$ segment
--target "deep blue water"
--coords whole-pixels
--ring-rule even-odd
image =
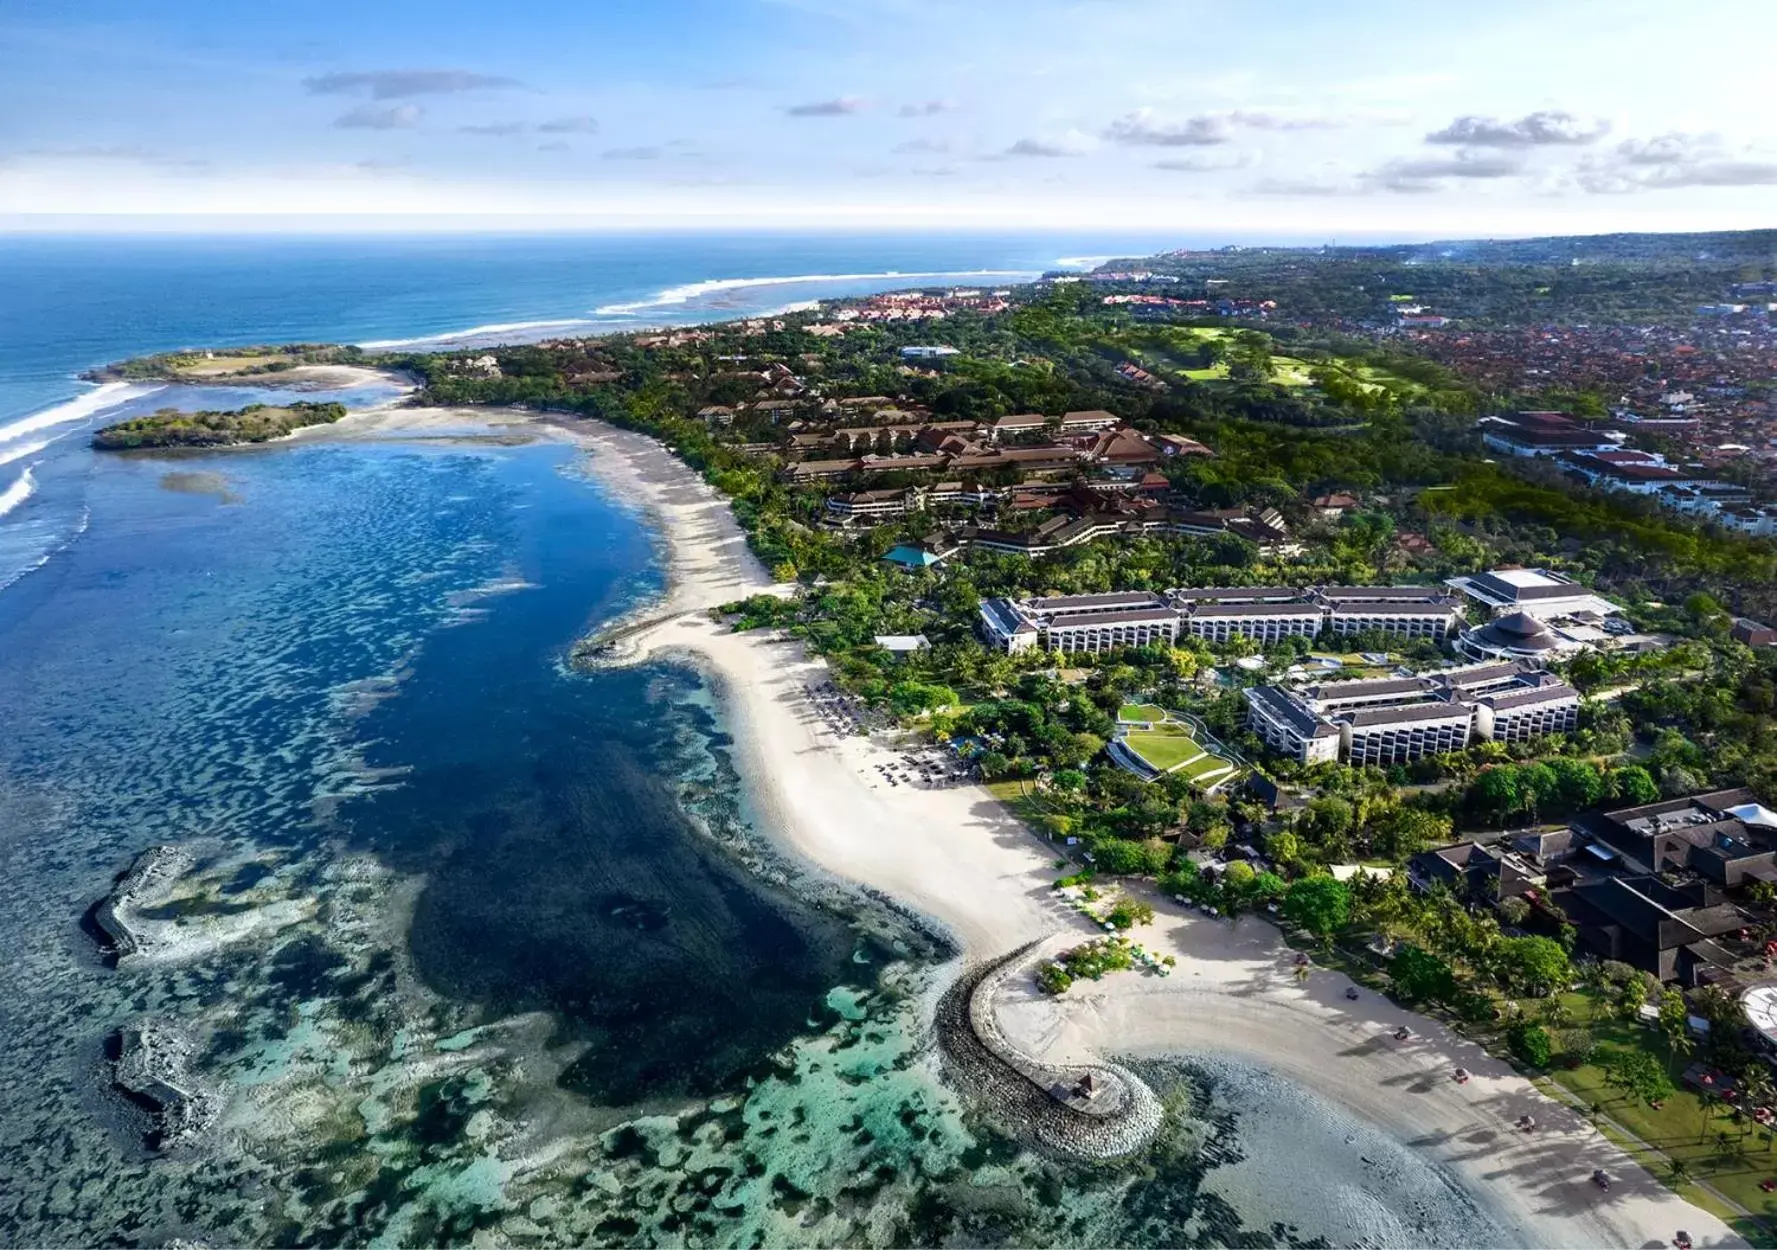
[[[200,453],[96,455],[85,444],[92,425],[165,405],[227,407],[279,396],[254,387],[82,387],[77,370],[145,351],[208,343],[416,338],[494,324],[596,317],[610,324],[744,314],[817,294],[904,284],[890,277],[676,288],[764,276],[1041,268],[1091,249],[1035,240],[611,239],[32,241],[0,242],[0,943],[0,1240],[95,1242],[120,1235],[303,1239],[332,1221],[378,1228],[396,1209],[347,1183],[378,1156],[350,1143],[381,1132],[409,1175],[416,1142],[472,1167],[477,1139],[451,1107],[573,1094],[579,1106],[648,1105],[739,1088],[787,1045],[836,1021],[828,993],[872,981],[880,962],[845,920],[745,870],[704,833],[743,810],[709,698],[694,673],[666,665],[585,674],[564,662],[573,641],[659,588],[653,541],[640,519],[581,472],[563,444],[499,445],[477,434],[381,442],[325,441]],[[243,1149],[231,1165],[190,1168],[142,1156],[139,1124],[106,1086],[100,1060],[112,1031],[146,1017],[183,1030]],[[79,919],[134,856],[157,843],[188,847],[196,865],[158,909],[181,954],[105,969]],[[303,1180],[307,1216],[229,1205],[256,1168],[277,1171],[329,1148],[347,1171]],[[534,1019],[544,1032],[504,1047],[468,1086],[430,1081],[454,1034]],[[372,386],[340,397],[359,407],[387,396]]]
[[[660,588],[653,535],[556,441],[513,446],[472,428],[422,438],[315,441],[197,453],[95,455],[85,444],[93,424],[165,405],[227,407],[279,396],[256,387],[83,389],[78,370],[145,351],[208,343],[413,339],[517,322],[616,324],[742,315],[825,293],[905,285],[892,276],[673,289],[758,276],[1049,268],[1062,257],[1140,252],[1171,240],[734,237],[649,239],[0,241],[0,950],[0,1241],[9,1244],[463,1244],[478,1234],[519,1244],[1173,1244],[1273,1240],[1201,1186],[1239,1152],[1176,1147],[1147,1176],[1069,1175],[978,1131],[933,1072],[919,1023],[920,971],[891,957],[892,920],[861,928],[750,843],[717,703],[694,672],[667,664],[585,673],[565,662],[573,641]],[[161,1156],[144,1149],[145,1119],[112,1089],[103,1056],[116,1029],[146,1020],[186,1038],[189,1082],[216,1111],[200,1140]],[[136,855],[160,843],[185,847],[190,866],[142,916],[155,929],[149,955],[107,968],[80,917]],[[341,397],[359,407],[387,394],[371,386]]]
[[[1155,235],[798,235],[718,234],[324,238],[195,237],[75,239],[0,237],[0,424],[72,395],[71,375],[119,357],[181,347],[294,341],[377,342],[456,334],[490,325],[520,327],[497,337],[533,336],[558,322],[587,333],[642,324],[739,316],[811,298],[911,285],[909,277],[807,281],[686,291],[691,286],[812,276],[991,270],[1026,272],[1055,268],[1062,259],[1142,253],[1188,241]]]

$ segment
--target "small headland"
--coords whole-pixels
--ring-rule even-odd
[[[132,1102],[150,1114],[151,1124],[144,1141],[151,1150],[169,1151],[200,1136],[214,1120],[219,1110],[216,1096],[193,1078],[189,1070],[195,1052],[192,1042],[168,1023],[148,1019],[118,1029],[107,1042],[107,1057],[111,1062],[113,1084]]]
[[[270,384],[301,383],[325,371],[362,370],[372,359],[356,347],[319,344],[291,344],[229,348],[180,350],[138,357],[92,369],[81,376],[91,382],[156,382],[190,384],[238,382],[248,380]]]
[[[1032,942],[990,962],[965,972],[940,999],[935,1024],[940,1052],[951,1075],[998,1126],[1048,1154],[1089,1160],[1113,1160],[1145,1149],[1159,1129],[1164,1112],[1157,1097],[1139,1077],[1119,1064],[1060,1066],[1039,1062],[1015,1047],[994,1022],[992,1004],[998,986],[1011,975],[1027,974],[1042,942]]]
[[[137,914],[139,908],[159,902],[193,863],[192,855],[180,846],[160,845],[142,852],[125,872],[119,875],[110,891],[90,907],[82,919],[82,925],[95,939],[107,966],[115,967],[132,956],[142,953],[153,944]]]

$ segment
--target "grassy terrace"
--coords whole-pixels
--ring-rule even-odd
[[[1119,711],[1119,722],[1126,724],[1157,724],[1166,720],[1167,715],[1164,709],[1155,704],[1146,703],[1124,705]]]
[[[1125,748],[1158,773],[1178,772],[1193,782],[1209,785],[1233,772],[1233,765],[1200,743],[1191,727],[1154,703],[1125,704],[1119,711],[1118,722],[1128,727],[1123,737]]]

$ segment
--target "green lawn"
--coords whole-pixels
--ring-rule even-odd
[[[1735,1119],[1723,1114],[1727,1109],[1718,1099],[1706,1101],[1680,1083],[1679,1076],[1691,1059],[1673,1055],[1662,1033],[1636,1023],[1626,1023],[1598,1011],[1594,999],[1578,993],[1563,996],[1578,1022],[1589,1028],[1598,1045],[1649,1050],[1665,1063],[1678,1090],[1656,1110],[1609,1087],[1600,1068],[1591,1062],[1569,1070],[1558,1061],[1550,1077],[1587,1106],[1598,1106],[1602,1114],[1668,1157],[1681,1160],[1692,1178],[1703,1181],[1747,1209],[1767,1219],[1777,1218],[1777,1193],[1764,1193],[1759,1182],[1777,1177],[1777,1137],[1745,1118]],[[1645,1160],[1658,1177],[1668,1179],[1668,1168],[1654,1160]]]
[[[1308,362],[1292,357],[1273,354],[1270,358],[1270,367],[1271,381],[1277,385],[1288,386],[1307,386],[1311,384],[1309,373],[1315,367]]]
[[[1180,770],[1190,781],[1208,783],[1234,771],[1234,766],[1220,757],[1212,754],[1206,754],[1201,758],[1186,764]]]
[[[1122,723],[1146,723],[1157,724],[1165,720],[1166,716],[1165,710],[1156,704],[1141,703],[1121,706],[1118,717]]]
[[[1127,746],[1145,762],[1158,771],[1169,771],[1206,754],[1184,726],[1173,725],[1160,730],[1131,732],[1125,739]]]

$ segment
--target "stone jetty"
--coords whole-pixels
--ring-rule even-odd
[[[189,852],[179,846],[159,845],[142,852],[125,872],[118,877],[109,893],[88,911],[88,926],[98,940],[107,963],[118,967],[132,957],[143,953],[152,945],[147,926],[137,918],[137,909],[160,900],[177,880],[192,867],[194,860]]]
[[[1030,1145],[1056,1155],[1104,1161],[1136,1153],[1149,1145],[1160,1126],[1164,1111],[1151,1089],[1126,1067],[1112,1063],[1061,1066],[1039,1062],[1012,1045],[994,1021],[992,1002],[998,987],[1010,976],[1028,973],[1040,943],[1030,943],[996,960],[966,972],[942,997],[935,1020],[940,1051],[951,1076],[1002,1128]]]
[[[190,1040],[170,1024],[149,1019],[123,1027],[111,1039],[113,1082],[126,1096],[149,1112],[154,1122],[146,1141],[153,1150],[168,1151],[197,1138],[213,1123],[219,1110],[217,1097],[193,1078],[189,1071],[196,1050]]]

